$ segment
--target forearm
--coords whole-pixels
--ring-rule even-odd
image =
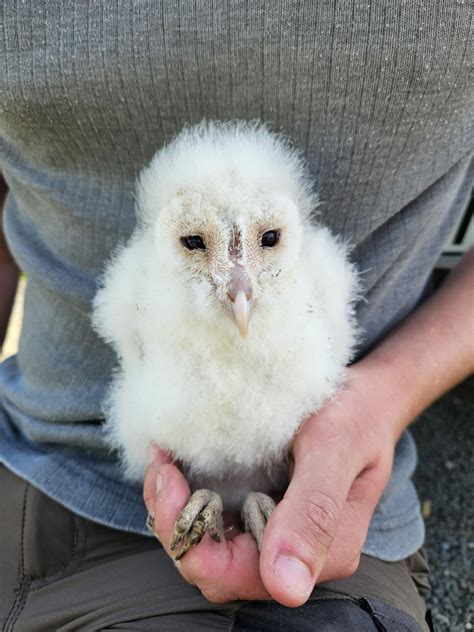
[[[384,409],[384,418],[392,411],[393,417],[389,418],[396,439],[416,416],[441,395],[474,371],[474,249],[471,249],[447,279],[441,288],[362,360],[354,366],[358,379],[363,379],[369,393]]]

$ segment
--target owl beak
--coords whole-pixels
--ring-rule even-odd
[[[251,307],[252,293],[252,287],[247,272],[242,264],[235,262],[231,272],[227,291],[228,303],[232,317],[242,337],[246,337],[248,333]]]
[[[234,300],[229,294],[230,302],[230,308],[233,319],[242,337],[246,337],[248,333],[250,314],[250,301],[247,297],[245,291],[241,290],[236,293]]]

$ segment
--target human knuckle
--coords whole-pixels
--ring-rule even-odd
[[[328,495],[319,493],[304,499],[303,509],[304,523],[303,529],[306,534],[306,538],[312,538],[328,547],[334,536],[337,528],[339,511],[336,502]]]
[[[216,604],[222,604],[236,599],[236,596],[228,591],[224,591],[220,588],[214,584],[212,585],[202,585],[198,586],[201,592],[206,599],[210,602]]]
[[[347,562],[346,562],[341,571],[341,578],[349,577],[353,575],[358,569],[360,561],[360,554]]]

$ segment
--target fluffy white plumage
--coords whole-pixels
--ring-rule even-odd
[[[138,225],[129,243],[115,254],[105,273],[103,286],[95,299],[94,324],[101,335],[114,346],[120,361],[105,408],[111,443],[121,451],[128,476],[140,480],[145,475],[147,446],[152,440],[181,460],[192,488],[207,487],[221,493],[225,506],[238,508],[249,491],[268,491],[285,485],[288,449],[302,421],[336,391],[344,377],[356,338],[353,305],[358,288],[356,272],[347,255],[347,247],[322,226],[310,221],[317,202],[302,159],[285,141],[258,124],[232,123],[204,123],[182,132],[172,143],[160,150],[140,176],[138,184]],[[251,310],[248,336],[242,337],[232,318],[232,282],[246,299]],[[187,249],[181,238],[192,235],[200,235],[206,248]],[[280,240],[272,247],[262,247],[262,234],[276,230]]]

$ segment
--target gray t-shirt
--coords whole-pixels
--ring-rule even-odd
[[[24,320],[19,352],[0,366],[0,461],[76,513],[116,528],[145,533],[141,488],[123,481],[115,456],[105,448],[100,407],[116,358],[91,330],[90,313],[98,278],[114,247],[128,238],[135,225],[133,184],[137,174],[160,146],[186,124],[208,119],[258,118],[291,136],[307,156],[321,200],[320,220],[354,243],[353,257],[362,273],[364,296],[357,309],[364,335],[359,357],[416,307],[426,290],[432,267],[467,203],[473,177],[472,90],[469,47],[472,12],[468,3],[440,0],[435,3],[340,0],[327,2],[269,1],[138,3],[58,3],[48,0],[4,3],[0,63],[0,152],[2,169],[11,191],[5,208],[5,230],[13,253],[28,276]],[[405,433],[397,448],[393,474],[372,520],[364,552],[388,560],[402,559],[423,543],[423,525],[411,477],[417,459],[413,439]]]

